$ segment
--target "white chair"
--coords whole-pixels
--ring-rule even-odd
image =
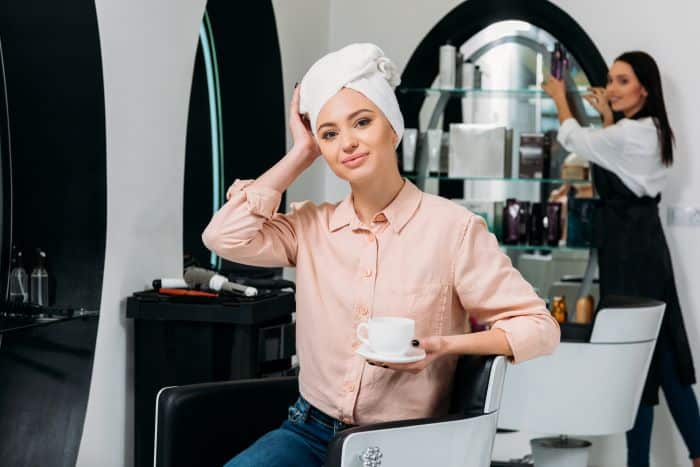
[[[626,432],[633,426],[666,304],[657,301],[624,297],[608,297],[596,315],[589,342],[562,342],[552,355],[511,366],[506,377],[498,428],[562,435],[556,438],[545,438],[531,441],[535,463],[538,467],[559,466],[586,466],[589,442],[567,438],[571,436],[597,436]]]

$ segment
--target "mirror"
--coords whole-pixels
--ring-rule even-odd
[[[482,213],[493,232],[494,222],[489,216],[496,217],[500,207],[492,207],[510,198],[531,203],[552,201],[563,202],[563,216],[566,220],[568,186],[560,182],[534,183],[521,180],[520,154],[522,134],[547,134],[552,144],[548,178],[559,180],[564,159],[570,155],[555,141],[559,123],[554,103],[541,89],[540,83],[549,75],[551,56],[558,39],[547,31],[526,21],[506,20],[494,22],[456,46],[465,64],[460,81],[455,83],[456,90],[447,103],[441,102],[440,79],[435,75],[419,111],[418,120],[421,132],[431,127],[443,129],[443,147],[439,175],[450,180],[440,180],[435,172],[425,183],[424,190],[452,198],[475,212],[481,206],[487,206]],[[448,159],[450,123],[468,123],[497,125],[512,129],[512,138],[505,148],[510,155],[509,175],[489,180],[461,180],[451,173],[452,154]],[[566,248],[563,242],[555,248],[541,249],[527,245],[508,245],[507,252],[515,265],[543,298],[571,289],[571,296],[575,297],[577,286],[568,287],[557,284],[563,276],[584,276],[589,254],[587,248]],[[570,64],[564,78],[569,90],[569,100],[577,118],[582,125],[601,125],[597,111],[581,97],[588,92],[591,81],[575,58],[569,53]],[[576,185],[577,196],[590,197],[593,191],[590,183]],[[574,298],[566,301],[573,307]]]
[[[0,35],[2,50],[5,100],[0,96],[0,152],[2,156],[2,249],[22,251],[26,273],[43,263],[49,273],[38,282],[48,285],[48,301],[42,292],[34,303],[65,309],[99,310],[101,301],[106,239],[107,171],[103,70],[95,2],[82,0],[58,6],[50,2],[13,1],[2,2],[0,9]],[[46,255],[41,261],[38,248]]]
[[[209,0],[201,23],[191,85],[186,143],[183,215],[183,249],[185,264],[197,264],[205,268],[218,269],[232,274],[267,275],[271,270],[250,267],[226,261],[208,251],[202,242],[201,235],[214,213],[226,202],[225,192],[235,179],[256,178],[275,163],[284,155],[286,147],[285,102],[282,81],[281,59],[273,10],[271,2],[256,2],[246,6],[244,13],[236,4],[222,0]],[[239,21],[257,25],[259,33],[253,46],[246,30],[230,26]],[[241,73],[243,67],[250,72]]]
[[[11,151],[9,135],[9,118],[7,102],[5,70],[4,63],[2,41],[0,37],[0,211],[0,300],[8,300],[8,288],[12,239],[12,231],[11,227],[12,217],[12,197],[10,165],[11,161]]]

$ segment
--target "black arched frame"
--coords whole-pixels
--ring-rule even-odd
[[[439,47],[445,43],[462,44],[479,32],[494,23],[510,20],[525,21],[548,32],[563,44],[576,60],[593,86],[600,86],[605,84],[607,73],[607,65],[594,43],[578,23],[564,11],[547,0],[467,0],[453,9],[435,25],[420,43],[410,58],[402,74],[401,87],[412,88],[429,88],[439,72]],[[425,97],[422,93],[398,93],[398,98],[407,128],[418,128],[420,110]]]

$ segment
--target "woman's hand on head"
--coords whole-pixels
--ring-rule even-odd
[[[583,97],[604,117],[612,117],[612,111],[607,94],[606,89],[602,87],[589,87],[590,94],[584,95]]]
[[[294,91],[290,106],[289,119],[288,125],[294,142],[294,148],[302,157],[306,158],[311,162],[321,155],[321,151],[315,137],[312,132],[310,127],[310,123],[306,116],[302,116],[299,112],[300,86],[297,86]]]
[[[566,88],[563,80],[557,79],[550,75],[542,84],[542,87],[545,92],[546,93],[555,100],[560,99],[566,99]]]
[[[419,345],[414,345],[414,347],[423,349],[426,353],[426,357],[418,362],[398,364],[399,363],[390,363],[368,360],[368,364],[381,367],[390,370],[408,372],[414,374],[418,374],[439,358],[447,354],[447,346],[445,341],[442,336],[429,336],[431,337],[422,338],[417,341]]]

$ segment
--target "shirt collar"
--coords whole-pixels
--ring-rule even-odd
[[[390,204],[376,215],[383,214],[391,227],[398,234],[412,217],[418,208],[422,199],[423,192],[407,179],[398,194]],[[355,212],[351,192],[343,201],[338,204],[330,219],[329,228],[331,232],[337,231],[343,227],[348,226],[353,230],[357,229],[362,225]]]

